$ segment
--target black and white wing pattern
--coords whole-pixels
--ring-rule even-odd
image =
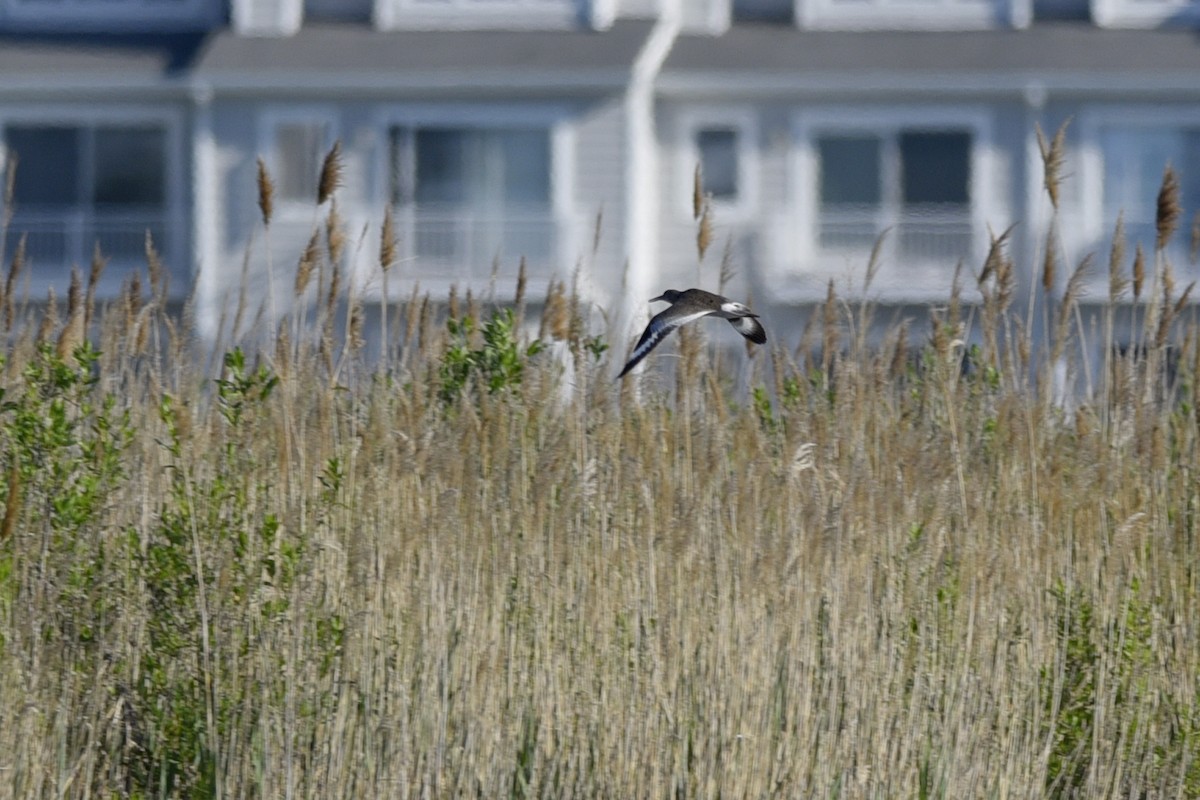
[[[730,324],[742,335],[746,338],[757,344],[765,344],[767,336],[763,327],[755,316],[745,316],[729,320]]]
[[[629,360],[618,376],[619,380],[642,360],[670,333],[681,326],[711,313],[708,309],[690,312],[682,311],[675,305],[652,317],[640,338]]]

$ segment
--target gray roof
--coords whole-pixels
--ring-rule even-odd
[[[720,37],[683,36],[678,39],[662,71],[667,85],[692,77],[699,82],[722,76],[752,84],[759,80],[784,87],[789,76],[801,82],[812,77],[920,74],[944,76],[1014,74],[1043,77],[1049,85],[1068,76],[1136,76],[1143,81],[1149,78],[1177,79],[1186,75],[1200,88],[1200,41],[1195,30],[1175,29],[1141,30],[1101,29],[1088,22],[1038,22],[1024,30],[941,31],[804,31],[789,25],[737,24]]]
[[[358,24],[307,24],[295,36],[276,38],[247,38],[225,30],[213,37],[200,54],[194,73],[219,85],[228,80],[240,81],[244,75],[259,81],[317,78],[325,82],[352,81],[364,78],[401,85],[439,76],[457,81],[520,85],[524,79],[547,79],[567,83],[619,83],[626,80],[633,63],[652,27],[647,21],[621,21],[605,31],[580,30],[564,31],[380,31]]]
[[[52,75],[85,77],[120,76],[151,78],[158,77],[185,69],[193,60],[203,41],[201,34],[144,34],[138,35],[74,34],[51,35],[6,33],[0,36],[0,77],[4,78]]]
[[[415,85],[490,86],[557,85],[567,87],[618,86],[626,82],[633,63],[652,27],[648,21],[620,21],[605,31],[379,31],[357,23],[309,23],[293,36],[274,38],[245,37],[225,27],[206,34],[60,35],[0,34],[0,89],[83,86],[102,84],[168,85],[191,78],[220,88],[264,89],[366,87],[383,90]]]

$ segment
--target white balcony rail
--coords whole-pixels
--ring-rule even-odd
[[[525,259],[529,280],[543,280],[558,276],[564,264],[573,262],[579,254],[572,251],[579,240],[577,223],[546,211],[513,212],[498,215],[469,212],[437,212],[401,208],[395,214],[401,256],[415,265],[412,270],[417,275],[466,283],[489,280],[495,264],[499,276],[515,276],[521,259]]]
[[[882,245],[882,256],[896,261],[898,266],[902,263],[933,264],[948,264],[952,266],[960,260],[969,261],[975,252],[975,233],[973,224],[968,213],[924,213],[905,215],[890,219],[882,215],[822,215],[818,225],[819,230],[818,253],[843,256],[849,251],[863,251],[868,255],[881,234],[887,232]]]
[[[935,300],[948,296],[955,267],[960,261],[977,269],[986,249],[986,235],[967,212],[931,212],[891,215],[874,212],[826,213],[812,223],[810,236],[799,233],[795,214],[778,214],[770,223],[767,271],[773,275],[783,296],[796,301],[819,300],[831,278],[841,291],[860,289],[873,248],[885,232],[878,255],[878,268],[870,293],[885,299],[899,301]]]
[[[105,278],[118,284],[130,269],[142,268],[146,265],[145,242],[146,232],[151,234],[157,251],[169,268],[176,266],[174,256],[178,234],[165,212],[119,213],[81,211],[51,212],[30,212],[16,211],[8,228],[5,243],[5,259],[11,261],[22,238],[25,242],[25,261],[35,289],[45,284],[63,285],[73,265],[86,270],[91,261],[95,246],[99,244],[101,253],[108,262]]]

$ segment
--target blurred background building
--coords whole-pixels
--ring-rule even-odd
[[[1011,245],[1025,285],[1031,284],[1053,218],[1067,267],[1091,250],[1105,256],[1115,219],[1122,210],[1129,241],[1153,251],[1155,198],[1167,162],[1179,173],[1185,221],[1200,208],[1200,2],[1190,0],[106,0],[0,0],[0,139],[10,191],[5,256],[25,237],[31,291],[65,285],[72,264],[87,265],[97,241],[110,262],[101,292],[115,293],[128,268],[143,266],[147,230],[170,269],[177,298],[196,286],[201,329],[214,333],[223,305],[244,279],[260,299],[272,274],[280,304],[290,303],[295,263],[328,209],[316,208],[317,178],[325,152],[339,141],[345,167],[336,200],[348,234],[344,265],[363,292],[380,292],[376,254],[385,207],[393,210],[401,255],[389,289],[404,298],[415,281],[437,296],[459,286],[509,285],[525,257],[533,286],[579,273],[583,290],[605,308],[640,304],[669,285],[714,287],[724,252],[738,272],[731,290],[769,309],[800,308],[823,299],[830,278],[843,296],[859,295],[870,252],[886,229],[870,296],[886,305],[914,307],[947,298],[956,264],[979,270],[993,233],[1017,223]],[[1036,129],[1051,137],[1068,119],[1057,213],[1046,193]],[[713,243],[702,263],[697,258],[692,179],[699,163],[714,211]],[[264,231],[255,188],[257,158],[262,157],[277,187],[270,231]],[[1181,283],[1196,271],[1186,234],[1171,253]],[[1107,271],[1097,268],[1089,298],[1107,297]]]

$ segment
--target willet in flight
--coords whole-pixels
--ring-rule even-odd
[[[652,298],[651,302],[664,301],[672,305],[653,317],[642,334],[629,360],[618,377],[620,379],[642,360],[664,338],[678,327],[705,316],[714,315],[728,320],[737,331],[752,342],[762,344],[766,342],[766,334],[756,315],[745,305],[716,294],[695,288],[682,291],[668,290],[658,297]]]

